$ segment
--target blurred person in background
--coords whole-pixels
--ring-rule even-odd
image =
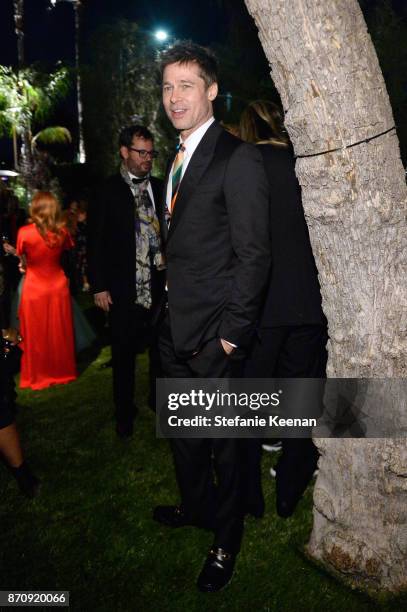
[[[15,421],[16,408],[15,403],[16,395],[15,391],[14,376],[18,368],[18,351],[17,344],[21,341],[21,337],[17,329],[10,327],[9,314],[10,299],[4,265],[5,255],[4,249],[0,247],[0,327],[1,331],[0,342],[0,458],[16,480],[21,492],[26,496],[31,498],[37,495],[40,483],[31,471],[23,455],[19,435]],[[0,218],[0,230],[4,229]]]
[[[1,202],[2,230],[1,236],[3,244],[15,246],[17,237],[18,230],[26,223],[26,211],[20,207],[19,201],[12,191],[6,189]],[[12,257],[8,257],[4,262],[5,272],[10,293],[13,294],[17,289],[20,278],[20,273],[18,267],[18,261]],[[12,254],[12,251],[6,251],[6,255]]]
[[[119,136],[119,153],[122,161],[118,172],[110,177],[100,187],[94,197],[89,212],[89,243],[88,254],[89,276],[96,305],[108,314],[111,337],[113,377],[113,397],[115,408],[116,432],[121,439],[132,437],[134,419],[138,410],[134,400],[136,355],[149,349],[149,406],[155,410],[155,382],[161,371],[155,327],[155,314],[162,299],[165,282],[164,262],[158,218],[162,205],[162,180],[151,176],[153,161],[158,154],[154,147],[153,135],[145,126],[132,125],[123,129]]]
[[[81,199],[77,202],[76,221],[76,226],[74,236],[75,274],[76,285],[81,292],[88,292],[90,288],[88,280],[87,261],[87,212],[88,206],[86,200]]]
[[[50,192],[37,192],[32,201],[30,211],[31,223],[19,229],[16,251],[26,271],[18,313],[23,340],[21,346],[23,353],[22,358],[20,384],[21,388],[41,389],[54,384],[66,383],[76,379],[74,335],[71,300],[68,283],[60,262],[62,252],[74,246],[62,216],[60,204]]]
[[[313,255],[301,200],[301,190],[295,172],[295,159],[283,121],[283,115],[276,104],[266,101],[254,101],[244,110],[240,123],[240,134],[242,139],[256,145],[262,156],[270,188],[270,198],[269,202],[272,256],[272,264],[264,306],[260,318],[255,341],[246,365],[245,376],[253,378],[325,378],[327,358],[327,322],[322,309],[318,274]],[[287,438],[282,441],[282,452],[276,467],[277,512],[283,518],[291,515],[316,469],[319,454],[311,439]],[[262,498],[261,492],[260,469],[261,441],[252,445],[250,456],[251,463],[250,491],[254,504]]]

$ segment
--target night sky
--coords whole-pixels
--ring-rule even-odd
[[[129,20],[133,20],[146,30],[152,32],[158,28],[167,29],[172,39],[187,38],[204,45],[212,43],[223,43],[227,41],[231,9],[242,16],[243,0],[235,0],[229,3],[229,13],[220,9],[220,0],[153,0],[83,0],[81,36],[82,43],[86,41],[95,29],[103,23],[110,23],[121,17]],[[61,1],[52,9],[49,0],[24,0],[25,12],[24,26],[26,63],[39,62],[51,71],[58,61],[74,66],[74,11],[69,1]],[[17,65],[17,49],[13,15],[13,0],[0,0],[0,65]],[[74,130],[77,122],[73,92],[62,110],[61,124]],[[9,163],[11,156],[11,142],[0,139],[0,164],[4,162]],[[407,18],[407,0],[392,0],[393,5],[399,15]],[[247,28],[253,29],[253,22],[244,7],[243,12],[244,29],[247,17]],[[378,0],[359,0],[363,8],[372,8]],[[257,44],[257,35],[251,36],[251,44]]]
[[[172,3],[168,0],[83,0],[81,31],[81,41],[85,41],[100,24],[112,22],[120,18],[133,20],[146,30],[153,32],[157,29],[166,29],[172,38],[188,38],[205,45],[215,42],[223,42],[227,35],[227,20],[220,8],[217,0],[177,0],[175,12]],[[25,60],[27,64],[38,62],[45,68],[51,71],[58,61],[73,66],[75,49],[74,44],[74,10],[68,1],[59,2],[53,9],[49,0],[24,0]],[[13,0],[0,0],[0,65],[17,65],[17,45],[14,31]],[[75,132],[77,123],[74,91],[59,110],[55,122],[66,126]],[[8,167],[12,160],[11,140],[2,138],[0,142],[0,167]]]
[[[227,16],[220,8],[221,2],[217,0],[177,0],[172,2],[168,0],[83,0],[83,36],[88,36],[93,29],[104,22],[111,22],[120,17],[136,21],[146,29],[152,31],[160,27],[167,29],[173,38],[189,38],[201,44],[209,44],[213,42],[223,42],[227,36]],[[25,29],[26,33],[25,46],[28,63],[36,61],[48,62],[65,61],[73,61],[74,53],[74,16],[69,1],[61,1],[50,11],[50,0],[24,0],[25,10]],[[16,63],[16,40],[14,32],[13,11],[13,0],[0,0],[0,64],[10,65]],[[407,0],[391,0],[399,15],[407,16]],[[373,6],[378,0],[361,0],[361,5]],[[245,2],[242,0],[234,0],[237,8]],[[248,15],[248,26],[251,20]]]
[[[102,23],[111,22],[120,17],[136,21],[146,29],[152,31],[160,27],[167,29],[173,38],[190,38],[202,44],[224,40],[226,33],[226,26],[224,14],[219,8],[218,0],[178,0],[175,4],[177,8],[174,13],[174,4],[168,0],[83,0],[83,35],[87,36],[96,27]],[[51,11],[49,0],[25,0],[25,41],[26,59],[28,63],[36,61],[46,62],[73,61],[74,53],[74,12],[68,1],[60,2]],[[10,65],[16,63],[16,41],[14,29],[12,0],[1,0],[0,27],[0,64]]]

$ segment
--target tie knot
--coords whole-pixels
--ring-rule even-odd
[[[180,143],[179,143],[176,148],[177,155],[180,151],[183,152],[186,150],[184,144]]]

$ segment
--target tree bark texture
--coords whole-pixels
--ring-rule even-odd
[[[392,112],[381,70],[358,2],[352,0],[246,0],[246,4],[257,25],[261,42],[271,67],[271,74],[284,106],[286,126],[297,156],[296,172],[301,185],[304,208],[320,279],[324,310],[329,322],[329,377],[358,378],[401,378],[406,376],[406,244],[405,237],[406,185]],[[319,476],[314,491],[314,526],[308,548],[311,555],[351,582],[367,588],[395,591],[407,588],[407,451],[405,439],[364,439],[316,440],[321,453]],[[403,424],[406,436],[405,408],[400,397],[396,402],[388,398],[363,408],[369,412],[390,411],[395,421]]]

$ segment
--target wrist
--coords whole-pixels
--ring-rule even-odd
[[[222,338],[221,339],[221,343],[224,350],[226,354],[231,354],[237,347],[228,341]]]

